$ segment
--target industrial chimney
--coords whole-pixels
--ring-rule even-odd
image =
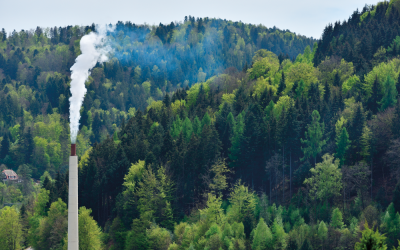
[[[76,154],[76,144],[71,144],[71,154],[69,160],[69,186],[68,209],[68,250],[79,250],[79,239],[78,216],[78,157]]]

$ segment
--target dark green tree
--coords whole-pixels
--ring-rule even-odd
[[[148,239],[146,235],[146,223],[144,223],[138,219],[134,219],[131,227],[132,229],[128,232],[126,240],[125,249],[126,250],[137,250],[148,249],[149,245],[148,243]]]
[[[340,77],[338,72],[337,71],[334,77],[333,86],[340,87],[341,86],[340,81]]]
[[[383,95],[382,96],[381,86],[379,82],[377,77],[376,77],[372,87],[372,92],[371,96],[368,101],[368,108],[374,113],[378,112],[379,108],[379,103],[382,99]]]
[[[284,91],[286,87],[285,80],[285,76],[283,70],[282,73],[279,85],[277,91],[277,95],[279,95]]]
[[[303,243],[302,248],[301,246],[300,250],[312,250],[313,249],[310,245],[309,241],[306,239]]]
[[[28,127],[28,130],[24,137],[25,137],[24,143],[26,144],[24,146],[25,150],[24,149],[25,156],[25,162],[27,163],[31,163],[32,158],[34,150],[34,142],[32,133],[30,127]]]
[[[396,212],[400,213],[400,182],[398,182],[393,193],[392,201]]]
[[[10,146],[9,135],[10,134],[6,133],[3,136],[3,140],[1,141],[0,158],[0,159],[4,159],[9,153]]]
[[[362,159],[361,153],[362,151],[362,138],[363,130],[365,123],[365,118],[361,104],[357,105],[353,120],[352,121],[350,125],[348,130],[349,138],[351,142],[351,146],[348,153],[350,162],[348,163],[350,164],[354,164]]]
[[[341,167],[343,164],[344,166],[346,153],[350,145],[350,143],[349,136],[345,127],[343,127],[340,133],[341,134],[337,136],[336,143],[337,148],[336,151],[336,156],[339,160],[340,158],[340,163]]]

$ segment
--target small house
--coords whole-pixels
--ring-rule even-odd
[[[12,170],[3,170],[2,172],[4,182],[6,180],[18,180],[18,175]]]

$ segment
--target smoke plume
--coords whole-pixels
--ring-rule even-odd
[[[85,82],[88,78],[90,74],[90,70],[95,66],[97,62],[104,62],[108,60],[107,53],[109,53],[111,49],[107,44],[106,33],[107,29],[101,29],[96,33],[92,32],[82,37],[80,43],[80,49],[82,54],[77,57],[75,63],[71,68],[71,77],[70,90],[72,95],[69,99],[70,103],[70,129],[71,143],[75,144],[79,128],[80,112],[84,97],[87,91],[85,86]]]

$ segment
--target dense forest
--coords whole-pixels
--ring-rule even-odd
[[[286,31],[219,19],[186,17],[183,22],[154,26],[118,23],[108,36],[114,51],[110,61],[95,66],[86,84],[88,90],[81,112],[81,127],[77,143],[79,159],[79,227],[80,249],[183,249],[280,249],[297,250],[320,249],[399,249],[400,229],[400,36],[399,20],[400,0],[365,7],[361,12],[355,11],[348,21],[327,26],[319,41]],[[34,249],[67,249],[67,222],[69,131],[68,121],[70,68],[79,52],[79,38],[97,28],[93,26],[54,28],[8,34],[3,30],[0,51],[1,146],[0,151],[1,169],[14,169],[22,181],[1,183],[0,249],[19,249],[30,246]]]
[[[312,46],[315,40],[286,31],[241,23],[207,18],[203,19],[190,16],[182,23],[154,26],[117,23],[113,32],[109,33],[110,43],[114,50],[112,58],[109,62],[95,66],[87,83],[88,92],[83,106],[81,124],[82,129],[78,139],[80,147],[79,155],[83,155],[92,143],[103,141],[109,134],[113,134],[120,125],[122,118],[128,119],[134,115],[136,110],[144,110],[151,102],[162,99],[166,93],[171,93],[179,88],[190,86],[197,82],[202,82],[230,68],[242,69],[250,66],[255,51],[262,48],[270,50],[280,55],[280,60],[296,57],[307,46]],[[3,29],[1,33],[0,46],[0,104],[2,108],[0,112],[0,135],[9,146],[4,147],[0,159],[10,168],[16,169],[24,163],[29,163],[33,171],[33,177],[37,179],[47,170],[53,176],[66,165],[68,153],[68,125],[70,68],[79,52],[79,41],[83,35],[95,29],[95,25],[84,27],[65,27],[45,29],[39,27],[34,31],[12,32],[9,36]]]

